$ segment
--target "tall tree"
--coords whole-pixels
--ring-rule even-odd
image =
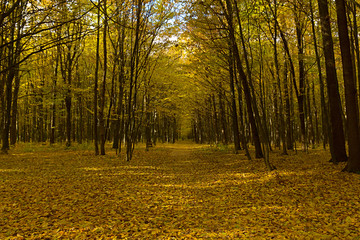
[[[256,152],[256,158],[261,158],[264,156],[262,151],[259,133],[258,128],[254,115],[253,107],[256,103],[255,99],[251,98],[251,92],[246,74],[242,65],[242,63],[239,50],[235,36],[235,30],[234,26],[232,4],[230,0],[226,0],[226,8],[224,4],[221,0],[219,1],[225,14],[226,19],[228,24],[229,36],[232,46],[233,53],[235,58],[236,62],[237,69],[242,83],[245,96],[248,114],[254,141]]]
[[[232,53],[231,44],[228,45],[230,45],[229,58],[229,74],[230,88],[231,108],[231,112],[233,123],[232,121],[233,127],[234,147],[235,153],[237,153],[240,148],[240,137],[238,121],[238,117],[236,103],[235,89],[234,80],[234,72],[235,60]]]
[[[310,2],[310,15],[312,30],[313,40],[314,44],[314,48],[316,59],[317,68],[318,72],[320,87],[321,110],[322,129],[323,137],[323,145],[324,149],[326,148],[326,144],[330,135],[331,135],[331,130],[329,125],[328,108],[325,99],[324,87],[325,88],[322,70],[321,64],[321,60],[319,52],[318,43],[316,32],[315,19],[314,14],[314,10],[312,0]]]
[[[94,137],[95,155],[99,155],[99,150],[98,139],[99,141],[98,134],[98,82],[99,72],[100,52],[100,1],[97,6],[98,10],[97,11],[97,24],[96,45],[96,57],[94,81],[94,100],[93,104],[94,118]]]
[[[106,140],[105,131],[105,121],[104,117],[105,99],[106,88],[107,70],[107,34],[108,28],[107,5],[107,1],[103,0],[104,21],[103,26],[103,78],[101,86],[100,98],[99,117],[99,121],[100,143],[100,153],[101,155],[105,155],[105,144]]]
[[[84,28],[84,22],[79,20],[75,21],[71,19],[77,19],[81,12],[80,6],[82,2],[75,1],[75,0],[68,3],[62,2],[61,5],[61,9],[63,16],[62,20],[66,23],[62,28],[61,34],[62,38],[66,39],[64,43],[61,46],[60,63],[60,67],[61,73],[65,86],[65,93],[64,93],[66,113],[66,145],[67,147],[71,146],[72,138],[72,130],[73,132],[72,123],[73,87],[74,73],[76,63],[83,50],[83,46]]]
[[[359,112],[357,98],[357,93],[355,81],[353,65],[351,52],[350,47],[350,43],[347,20],[346,6],[344,0],[335,0],[336,4],[337,20],[339,32],[340,45],[342,61],[344,82],[345,86],[346,113],[347,117],[348,135],[349,155],[349,159],[347,164],[344,170],[350,172],[360,172],[360,142],[359,119]]]
[[[273,46],[274,44],[274,59],[276,74],[276,78],[277,90],[276,92],[279,91],[279,115],[280,121],[279,130],[283,145],[282,150],[282,154],[287,155],[286,137],[285,122],[283,112],[284,107],[283,106],[283,100],[281,83],[280,76],[280,70],[278,56],[278,43],[277,45],[278,39],[278,27],[275,20],[274,23]],[[274,0],[274,11],[273,9],[274,15],[274,19],[278,19],[277,18],[278,12],[278,5],[277,0]]]
[[[339,162],[346,161],[347,159],[345,147],[345,139],[343,130],[342,115],[340,97],[338,84],[335,65],[335,59],[333,46],[333,42],[331,30],[330,19],[327,0],[318,0],[318,4],[321,24],[321,28],[323,43],[326,71],[326,77],[328,94],[330,111],[331,127],[331,138],[332,144],[329,146],[333,148],[331,150],[332,156],[332,162]]]
[[[0,18],[0,22],[4,22],[5,18],[7,18],[7,28],[3,29],[3,34],[6,33],[6,36],[1,36],[3,45],[0,48],[5,48],[3,50],[6,54],[6,58],[0,57],[1,61],[4,61],[5,69],[1,69],[4,74],[2,79],[3,83],[0,84],[5,88],[4,94],[6,98],[2,98],[4,109],[4,123],[2,131],[2,146],[1,151],[5,153],[9,150],[10,146],[9,137],[12,118],[11,117],[12,106],[14,97],[14,94],[17,94],[18,90],[18,86],[15,86],[15,93],[13,91],[13,86],[15,77],[17,82],[16,85],[18,85],[20,80],[18,77],[19,72],[21,48],[21,38],[22,30],[24,27],[23,18],[24,10],[26,7],[26,3],[22,1],[13,2],[12,7],[8,11],[3,13]],[[5,45],[7,47],[2,47]]]

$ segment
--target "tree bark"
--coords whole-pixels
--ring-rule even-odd
[[[240,146],[238,119],[237,113],[236,102],[235,94],[234,79],[234,58],[230,48],[229,65],[229,71],[230,77],[229,75],[230,85],[230,91],[231,97],[230,95],[231,101],[231,110],[233,127],[234,145],[234,150],[236,154],[241,149]]]
[[[311,21],[313,38],[316,61],[318,72],[318,73],[320,88],[321,111],[322,130],[323,138],[323,147],[325,150],[328,139],[328,138],[331,134],[331,130],[329,126],[328,108],[325,100],[324,87],[325,89],[324,83],[321,64],[320,53],[319,55],[318,45],[315,27],[315,23],[313,10],[312,1],[310,1],[310,7]]]
[[[103,68],[103,80],[101,86],[100,104],[99,115],[99,123],[100,143],[100,153],[101,155],[105,155],[105,144],[106,140],[105,131],[105,122],[104,117],[105,99],[106,82],[107,74],[107,30],[108,26],[107,15],[107,1],[105,0],[103,2],[104,18],[103,39],[104,64]]]
[[[99,155],[98,136],[98,78],[100,55],[99,56],[100,46],[100,2],[98,5],[97,24],[98,30],[97,28],[96,57],[95,73],[94,80],[94,104],[93,102],[94,109],[93,107],[94,115],[94,139],[95,155]]]
[[[233,20],[232,4],[230,0],[226,0],[226,8],[223,6],[224,11],[227,8],[227,13],[224,15],[227,19],[229,31],[229,37],[232,44],[232,48],[236,62],[237,69],[243,86],[248,113],[249,119],[251,126],[252,133],[255,146],[255,152],[256,158],[262,158],[264,157],[261,146],[260,138],[253,111],[252,105],[256,104],[255,100],[252,99],[250,89],[246,75],[243,68],[237,43],[235,37],[235,33],[234,29]]]
[[[17,132],[18,106],[18,96],[20,84],[20,78],[19,71],[17,71],[15,77],[14,76],[15,82],[13,93],[13,97],[12,102],[13,100],[12,107],[11,124],[10,133],[10,143],[11,145],[15,145],[17,140]]]
[[[285,126],[285,122],[283,114],[283,108],[284,110],[283,103],[282,90],[281,86],[280,75],[280,70],[278,58],[277,42],[278,38],[278,27],[275,20],[274,27],[274,38],[273,36],[274,44],[274,58],[276,73],[276,78],[277,86],[279,93],[279,117],[280,119],[279,124],[280,122],[279,130],[282,142],[282,153],[283,155],[287,155],[286,137]],[[277,19],[277,2],[278,1],[274,0],[274,18]]]
[[[12,19],[11,27],[10,32],[10,43],[8,46],[8,61],[7,63],[8,71],[6,71],[7,75],[5,79],[5,101],[4,118],[3,139],[1,151],[6,154],[10,148],[9,135],[10,134],[11,116],[12,100],[13,94],[12,89],[13,85],[13,81],[16,73],[16,55],[15,53],[16,51],[14,42],[16,25],[15,19]]]
[[[298,16],[295,17],[296,31],[297,42],[298,52],[299,76],[299,87],[298,104],[299,112],[300,126],[301,134],[303,145],[304,150],[307,151],[308,146],[307,148],[308,143],[307,142],[307,138],[305,122],[305,108],[304,110],[306,97],[305,94],[305,72],[304,55],[303,38],[303,34],[302,32],[303,30]]]
[[[233,15],[232,8],[232,4],[230,0],[226,0],[227,14],[225,14],[228,23],[230,42],[231,40],[234,55],[236,62],[238,72],[243,85],[243,89],[245,96],[247,107],[249,119],[251,126],[252,133],[255,146],[255,152],[256,158],[262,158],[264,157],[261,146],[260,138],[253,111],[252,105],[256,104],[255,99],[252,99],[250,90],[246,75],[243,68],[241,60],[239,51],[235,37],[235,33],[234,28],[232,16]],[[226,9],[223,5],[224,10]]]
[[[59,61],[60,51],[59,46],[57,46],[57,50],[55,62],[55,66],[53,80],[53,95],[52,112],[51,121],[50,140],[50,144],[54,144],[55,142],[56,123],[56,108],[57,90],[57,83],[58,71]]]
[[[330,22],[330,17],[328,9],[328,4],[327,0],[318,0],[319,11],[320,17],[324,52],[326,68],[326,74],[327,86],[329,102],[330,110],[331,130],[331,139],[333,148],[331,149],[332,157],[332,162],[342,162],[347,160],[345,148],[345,139],[343,129],[342,115],[340,97],[336,72],[335,63],[333,44]]]
[[[346,113],[347,117],[348,135],[349,159],[347,164],[344,170],[350,172],[360,172],[360,140],[358,108],[357,99],[357,93],[353,68],[353,65],[350,47],[350,42],[348,30],[345,0],[336,0],[337,23],[338,23],[340,45],[343,69],[343,74],[345,87]]]

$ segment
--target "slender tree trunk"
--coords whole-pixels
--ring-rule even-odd
[[[306,98],[306,108],[305,115],[308,116],[308,122],[309,128],[308,126],[309,132],[310,133],[307,133],[309,141],[311,142],[313,150],[315,147],[315,130],[312,111],[311,97],[310,92],[310,84],[308,81],[307,85]],[[314,83],[311,84],[314,85]]]
[[[300,21],[299,17],[296,17],[295,21],[296,25],[296,32],[298,51],[299,74],[299,89],[298,102],[299,112],[301,136],[304,150],[307,151],[308,146],[307,148],[308,143],[305,124],[305,108],[304,110],[306,100],[305,91],[305,69],[304,56],[303,37],[302,28],[300,25]]]
[[[286,140],[287,150],[293,150],[294,148],[293,134],[291,116],[291,108],[290,99],[288,79],[288,72],[287,61],[285,58],[284,69],[284,74],[283,81],[284,89],[285,105],[286,125]]]
[[[5,125],[4,127],[2,149],[1,149],[3,153],[7,153],[10,147],[9,142],[9,138],[11,119],[11,115],[12,95],[12,85],[15,73],[14,71],[16,71],[14,69],[10,69],[10,71],[6,81],[6,87],[5,96],[6,100],[5,119]]]
[[[246,81],[249,88],[249,92],[251,100],[252,110],[254,115],[253,116],[255,120],[255,124],[257,127],[256,132],[259,132],[256,134],[261,136],[268,146],[268,147],[271,152],[271,148],[269,132],[267,128],[266,121],[266,114],[264,114],[264,122],[262,123],[256,101],[256,96],[253,84],[252,74],[249,59],[249,55],[247,50],[244,36],[240,17],[240,13],[236,1],[234,1],[234,6],[239,28],[240,39],[244,56],[247,75],[247,77],[245,73],[242,69],[247,80]],[[260,136],[256,137],[255,135],[254,140],[256,152],[260,155],[259,156],[263,155],[261,149]],[[231,19],[232,25],[234,20]],[[242,70],[239,70],[240,75]],[[234,36],[234,40],[236,40],[235,35]],[[233,11],[231,6],[231,12]],[[260,143],[256,143],[257,140]],[[236,46],[238,48],[237,43]],[[259,140],[256,139],[259,138]],[[261,155],[260,152],[258,152],[261,151]],[[239,48],[238,51],[239,53]]]
[[[15,145],[17,140],[17,134],[18,106],[17,101],[18,103],[18,96],[20,84],[20,78],[19,71],[17,71],[15,77],[14,76],[15,82],[13,94],[12,112],[11,119],[10,138],[10,143],[11,145]]]
[[[67,77],[66,87],[67,87],[65,99],[66,115],[66,146],[70,148],[72,141],[71,132],[72,134],[72,116],[71,112],[72,104],[71,87],[72,89],[72,59],[70,49],[72,47],[69,47],[67,55],[67,63],[66,67],[67,69]]]
[[[105,99],[106,82],[107,74],[107,30],[108,26],[107,17],[107,1],[105,0],[103,1],[104,19],[103,40],[104,63],[103,70],[103,80],[101,86],[100,104],[99,113],[99,122],[100,142],[100,153],[101,155],[105,155],[105,144],[106,140],[105,131],[105,121],[104,117]]]
[[[296,143],[294,140],[293,122],[294,122],[292,114],[293,113],[292,109],[294,109],[293,102],[293,88],[295,91],[295,93],[298,100],[298,104],[301,100],[299,102],[299,98],[300,94],[297,86],[295,73],[295,69],[290,52],[289,45],[284,33],[280,27],[279,23],[277,19],[275,19],[276,24],[279,31],[280,36],[284,46],[285,54],[287,57],[288,63],[290,66],[290,85],[287,84],[287,79],[285,78],[284,83],[287,85],[284,85],[285,91],[286,104],[287,124],[288,131],[287,132],[287,145],[289,150],[294,148],[294,143]],[[285,69],[285,77],[287,76],[287,67]],[[285,61],[285,66],[287,66],[287,61],[286,63]],[[296,145],[295,148],[296,150]]]
[[[264,156],[262,151],[260,139],[258,129],[254,115],[252,105],[256,105],[255,99],[252,99],[250,89],[248,84],[248,80],[245,73],[242,65],[239,51],[235,37],[235,33],[233,23],[232,14],[233,16],[232,8],[232,4],[230,0],[226,0],[226,9],[224,5],[223,8],[224,10],[227,9],[227,14],[225,14],[228,22],[229,31],[230,35],[229,35],[231,43],[232,43],[232,47],[236,62],[238,71],[243,85],[243,89],[245,96],[250,123],[255,146],[256,158],[263,158]],[[270,165],[267,167],[272,168]]]
[[[211,100],[212,98],[213,114],[214,127],[215,135],[215,143],[217,144],[219,141],[221,137],[220,138],[219,130],[218,117],[216,104],[216,100],[215,95],[212,95]]]
[[[230,76],[229,78],[230,82],[231,106],[231,110],[233,127],[234,145],[234,149],[235,153],[239,153],[237,151],[241,149],[240,145],[239,132],[238,120],[237,113],[235,92],[234,81],[234,58],[230,48],[229,65],[229,72]]]
[[[318,73],[320,88],[321,111],[322,128],[323,140],[323,147],[325,150],[328,139],[328,138],[331,134],[331,130],[329,126],[329,121],[327,103],[326,105],[324,90],[325,90],[323,76],[322,72],[321,63],[318,47],[317,37],[316,34],[314,17],[313,10],[312,1],[310,1],[310,9],[311,19],[312,31],[316,61],[318,72]]]
[[[17,26],[17,35],[18,39],[16,42],[15,46],[14,63],[16,66],[14,79],[15,81],[14,89],[13,89],[12,110],[10,129],[10,143],[11,145],[15,145],[17,140],[17,136],[18,110],[18,97],[20,86],[20,81],[19,64],[18,64],[20,56],[21,41],[20,40],[21,32],[20,23],[18,23]]]
[[[100,41],[100,2],[98,5],[98,12],[97,21],[98,25],[97,34],[96,53],[96,64],[95,68],[94,87],[94,139],[95,151],[95,155],[99,155],[98,138],[98,82],[100,55],[99,57]]]
[[[219,105],[221,128],[222,143],[226,145],[228,144],[227,126],[226,115],[225,110],[225,106],[223,98],[222,88],[220,85],[219,89],[220,89],[218,93],[219,101]]]
[[[4,118],[3,139],[1,151],[6,154],[10,148],[9,139],[11,120],[11,113],[13,93],[12,91],[13,83],[16,72],[16,65],[18,64],[15,64],[16,59],[15,54],[16,51],[14,42],[15,34],[15,30],[16,26],[15,19],[13,19],[14,23],[13,21],[10,31],[10,43],[8,46],[8,59],[7,66],[10,70],[6,71],[7,75],[5,81],[5,101],[6,103],[4,111]]]
[[[279,92],[279,117],[280,119],[279,124],[280,122],[279,130],[282,142],[282,153],[283,155],[287,155],[286,137],[285,126],[285,122],[283,114],[283,108],[284,110],[283,103],[282,90],[281,85],[280,74],[280,70],[278,58],[277,42],[278,38],[278,27],[275,20],[274,27],[274,59],[276,72],[276,76],[277,88]],[[277,19],[277,2],[278,1],[274,0],[274,18]]]
[[[357,6],[354,2],[353,5],[353,14],[354,34],[355,48],[357,67],[357,77],[359,89],[360,89],[360,54],[359,39],[358,35],[359,33],[357,23]],[[359,102],[360,100],[360,94],[358,94],[359,96]]]
[[[241,140],[243,148],[245,151],[245,155],[247,156],[248,160],[251,160],[251,156],[249,150],[246,138],[245,128],[244,123],[242,105],[242,99],[241,88],[237,77],[236,68],[234,70],[234,76],[237,90],[238,94],[238,103],[239,115],[240,121],[239,121],[241,132],[239,130],[239,132],[241,136]]]
[[[118,101],[119,101],[117,109],[117,118],[115,128],[114,137],[113,148],[115,148],[120,153],[121,147],[121,138],[123,137],[122,132],[124,121],[124,106],[123,102],[124,92],[124,72],[123,74],[124,65],[123,61],[122,61],[120,69],[119,78],[119,92]]]
[[[0,107],[1,109],[5,109],[5,97],[4,99],[5,91],[5,74],[2,76],[0,76]],[[2,143],[4,127],[5,125],[5,113],[4,111],[0,111],[0,143]],[[0,53],[2,53],[1,51]],[[1,68],[0,70],[2,70]]]
[[[132,51],[130,63],[130,83],[128,99],[127,106],[127,119],[125,127],[126,156],[126,160],[129,161],[132,159],[133,147],[135,143],[135,128],[134,130],[135,124],[135,115],[137,95],[136,90],[137,92],[138,64],[139,53],[140,37],[140,32],[141,16],[142,12],[143,4],[142,0],[137,0],[135,15],[136,16],[135,31],[135,37],[133,46]]]
[[[57,80],[58,74],[59,58],[60,50],[58,46],[56,56],[54,73],[53,82],[53,95],[52,112],[51,123],[50,140],[50,144],[54,144],[55,143],[56,117],[56,108],[57,90]]]
[[[151,129],[151,112],[149,108],[150,104],[150,98],[149,94],[146,94],[145,99],[145,114],[146,118],[145,127],[145,133],[146,147],[147,152],[151,146],[152,147]],[[149,89],[149,86],[148,87]]]

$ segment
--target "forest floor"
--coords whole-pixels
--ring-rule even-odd
[[[161,144],[147,152],[141,146],[136,150],[133,161],[126,162],[111,151],[105,156],[94,156],[93,152],[88,150],[62,150],[44,147],[32,152],[30,147],[20,146],[11,151],[9,155],[0,155],[0,239],[272,239],[360,239],[360,175],[340,172],[344,164],[334,165],[328,162],[330,155],[323,150],[312,150],[308,153],[292,151],[288,157],[275,152],[270,155],[272,163],[278,168],[272,172],[267,171],[262,160],[247,160],[243,153],[236,155],[229,151],[203,145],[179,144]]]

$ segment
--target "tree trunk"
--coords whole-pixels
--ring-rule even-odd
[[[12,85],[15,73],[15,69],[10,69],[8,76],[6,80],[6,86],[5,97],[6,101],[5,118],[5,124],[3,132],[3,138],[2,149],[1,149],[3,153],[7,153],[10,147],[9,142],[9,138],[11,119],[11,115],[12,95]]]
[[[59,58],[60,50],[58,46],[57,48],[56,59],[54,72],[53,83],[53,97],[52,110],[51,123],[50,140],[50,144],[54,144],[55,143],[56,117],[56,108],[57,90],[57,80],[58,74]]]
[[[145,115],[146,119],[145,126],[145,133],[146,147],[147,152],[151,146],[152,147],[151,129],[151,112],[149,108],[150,104],[150,96],[147,94],[145,98]]]
[[[284,67],[284,75],[283,79],[284,91],[285,102],[286,128],[286,140],[287,150],[292,150],[294,149],[293,132],[291,117],[291,111],[290,96],[289,92],[288,75],[287,60],[285,60]]]
[[[346,112],[347,117],[348,133],[349,159],[347,165],[344,170],[350,172],[360,172],[360,149],[359,118],[358,113],[357,94],[354,75],[352,57],[351,58],[350,43],[347,22],[345,0],[336,0],[337,23],[338,23],[340,45],[343,69],[343,73],[345,88]]]
[[[18,97],[20,85],[20,81],[19,66],[18,61],[19,63],[21,43],[20,39],[21,31],[20,27],[20,23],[18,23],[17,34],[18,40],[16,41],[14,57],[14,63],[16,67],[15,72],[14,78],[15,80],[15,84],[13,92],[13,97],[12,102],[13,100],[12,107],[12,111],[10,129],[10,143],[11,145],[15,145],[17,138],[17,130],[18,110]]]
[[[65,99],[66,115],[66,146],[70,148],[72,141],[72,135],[71,137],[72,129],[72,118],[71,114],[72,100],[71,91],[72,85],[72,59],[70,50],[71,46],[68,50],[67,57],[67,78],[66,87],[67,87]]]
[[[213,114],[212,118],[213,118],[214,125],[215,137],[215,143],[217,144],[219,141],[221,137],[220,138],[219,130],[218,117],[216,104],[216,100],[215,95],[212,95],[211,100],[212,98],[212,103],[213,111],[212,109]]]
[[[224,101],[223,99],[222,88],[220,85],[219,89],[220,89],[218,93],[219,101],[219,105],[221,128],[222,143],[226,145],[228,144],[227,126],[226,118],[225,107]]]
[[[324,90],[324,83],[321,65],[321,61],[318,48],[317,38],[316,34],[314,17],[313,10],[312,1],[310,1],[310,9],[311,19],[312,31],[316,61],[318,72],[318,73],[320,88],[321,111],[322,128],[323,140],[323,147],[325,150],[328,139],[328,138],[331,134],[331,130],[329,126],[329,121],[327,103],[326,105]]]
[[[307,151],[308,140],[307,137],[305,123],[305,108],[304,110],[306,100],[305,91],[305,70],[304,57],[303,36],[302,29],[299,17],[295,17],[296,28],[296,32],[298,51],[299,74],[299,87],[298,104],[299,112],[300,124],[301,136],[304,150]]]
[[[283,155],[287,155],[286,137],[285,126],[285,122],[283,114],[283,108],[284,110],[283,103],[283,99],[281,85],[280,74],[280,70],[279,66],[277,44],[278,38],[278,27],[275,20],[274,27],[274,38],[273,36],[274,44],[274,59],[276,72],[276,76],[277,88],[279,92],[279,119],[280,117],[279,126],[279,130],[282,142],[282,153]],[[274,3],[274,18],[277,19],[277,1],[275,0]]]
[[[126,161],[130,161],[132,159],[133,147],[135,143],[136,134],[135,127],[135,121],[137,94],[138,67],[140,40],[140,32],[141,16],[142,12],[143,4],[142,0],[137,0],[135,16],[136,16],[135,31],[135,37],[131,55],[130,66],[129,92],[127,106],[127,119],[125,127],[125,132],[126,154]]]
[[[356,56],[357,68],[357,72],[358,84],[360,90],[360,54],[359,39],[358,35],[359,33],[357,23],[357,6],[354,2],[353,7],[353,14],[354,34],[355,48]],[[360,102],[360,94],[358,94],[359,100]]]
[[[11,42],[8,46],[8,60],[7,67],[9,68],[7,72],[6,70],[7,75],[5,79],[5,101],[6,103],[4,111],[4,118],[3,139],[1,151],[4,153],[7,153],[10,147],[9,140],[10,129],[11,121],[11,113],[12,103],[13,91],[12,93],[13,82],[16,72],[16,68],[17,64],[15,63],[16,59],[15,53],[16,51],[14,43],[15,33],[16,24],[13,21],[10,31],[11,31],[10,38],[10,42]],[[15,19],[12,20],[15,21]]]
[[[105,131],[105,122],[104,117],[105,99],[106,82],[107,74],[107,30],[108,26],[107,17],[107,1],[105,0],[103,2],[104,8],[103,6],[104,14],[104,19],[103,40],[103,50],[104,54],[103,79],[101,87],[100,103],[99,116],[99,123],[100,143],[100,153],[101,155],[105,155],[105,144],[106,140]]]
[[[331,140],[333,148],[331,151],[332,155],[332,162],[342,162],[347,160],[345,148],[345,139],[343,129],[341,105],[336,72],[335,63],[333,44],[330,22],[330,17],[328,9],[328,4],[327,0],[318,0],[319,12],[320,16],[325,60],[326,68],[326,75],[328,95],[329,101],[330,111],[331,129],[332,131]]]
[[[95,155],[99,155],[98,136],[98,78],[100,55],[99,57],[100,43],[100,2],[98,5],[97,28],[98,26],[97,33],[96,52],[96,63],[95,67],[94,86],[94,104],[93,102],[94,109],[93,107],[94,115],[94,139]]]
[[[18,96],[20,84],[20,76],[18,70],[16,73],[15,80],[15,84],[13,94],[12,112],[11,119],[10,138],[10,143],[11,145],[15,145],[17,140],[17,128],[18,110],[18,106],[17,102],[18,100]]]
[[[234,58],[230,48],[229,65],[229,72],[230,76],[229,78],[230,82],[231,106],[231,113],[233,126],[234,146],[234,150],[237,154],[239,149],[240,151],[240,146],[239,131],[238,120],[236,104],[235,96],[234,77]]]
[[[239,130],[239,132],[241,135],[241,140],[243,148],[245,151],[245,155],[247,156],[248,160],[251,160],[251,156],[249,152],[248,144],[247,143],[245,129],[243,116],[242,99],[241,88],[237,77],[236,68],[234,70],[235,73],[234,76],[236,84],[236,86],[238,94],[238,103],[239,115],[240,121],[239,121],[241,132]]]
[[[233,15],[232,8],[232,3],[230,3],[230,0],[226,0],[227,13],[225,15],[227,19],[229,30],[230,35],[229,35],[231,43],[232,43],[232,47],[236,62],[238,71],[243,85],[243,89],[245,96],[247,107],[249,119],[250,123],[255,146],[256,158],[263,158],[264,156],[262,151],[260,139],[258,129],[254,115],[252,105],[256,105],[255,99],[252,99],[247,77],[244,71],[241,61],[240,53],[237,45],[237,41],[236,41],[234,28],[232,16]],[[226,9],[223,5],[224,10]]]

